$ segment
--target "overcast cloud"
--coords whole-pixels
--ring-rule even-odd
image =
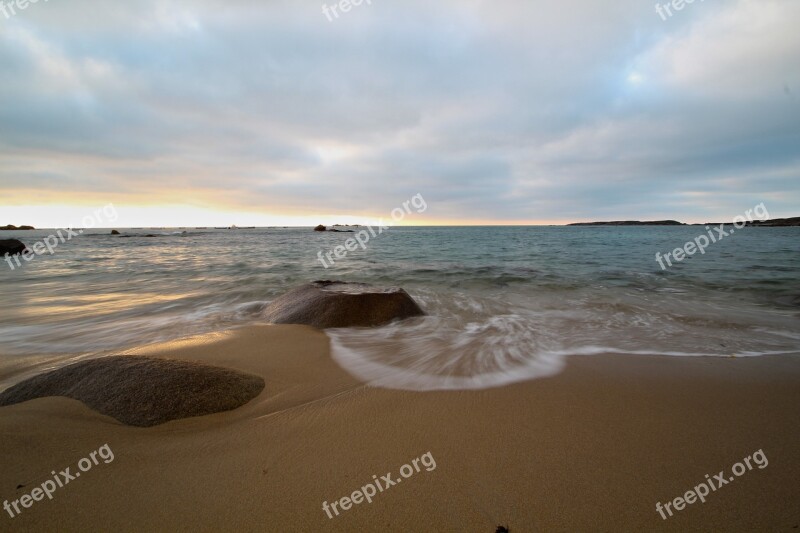
[[[650,2],[582,0],[457,0],[371,0],[329,23],[318,1],[125,1],[52,0],[33,4],[10,19],[0,16],[0,185],[4,206],[108,198],[118,203],[177,203],[255,212],[382,214],[418,192],[425,195],[433,221],[521,222],[632,218],[701,221],[734,216],[764,201],[773,217],[800,215],[800,3],[796,0],[709,0],[692,4],[663,22]]]

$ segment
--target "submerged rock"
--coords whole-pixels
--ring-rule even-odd
[[[71,398],[82,402],[92,409],[128,425],[142,427],[154,426],[173,420],[211,414],[235,409],[249,402],[263,390],[265,384],[263,378],[234,370],[189,362],[134,356],[113,356],[76,363],[23,381],[0,394],[0,406],[7,406],[43,397],[60,396]]]
[[[327,231],[327,230],[326,226],[322,225],[318,225],[318,226],[314,228],[314,231],[321,232]]]
[[[17,255],[21,254],[25,252],[27,248],[25,244],[18,240],[14,239],[9,239],[7,240],[0,240],[0,257],[7,255]]]
[[[327,281],[317,281],[292,290],[276,299],[266,308],[264,316],[267,321],[277,324],[302,324],[322,329],[344,327],[368,327],[379,326],[396,320],[425,315],[423,311],[404,289],[398,288],[383,289],[364,284]]]

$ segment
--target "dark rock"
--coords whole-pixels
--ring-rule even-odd
[[[121,235],[119,231],[117,230],[112,230],[111,233],[111,235]]]
[[[292,290],[273,301],[265,310],[265,317],[267,321],[278,324],[303,324],[322,329],[342,327],[366,327],[379,326],[398,319],[420,316],[425,314],[415,301],[403,289],[397,288],[382,289],[365,284],[324,281],[317,281]]]
[[[0,406],[7,406],[43,397],[62,396],[78,400],[100,413],[114,418],[124,424],[140,427],[150,427],[173,420],[206,415],[238,408],[256,397],[265,388],[264,380],[260,377],[229,369],[189,362],[132,356],[113,356],[76,363],[23,381],[0,394]]]
[[[24,253],[27,249],[26,245],[20,241],[15,239],[10,239],[8,240],[0,240],[0,257],[3,257],[7,255],[16,255]]]
[[[327,230],[326,226],[322,225],[318,225],[318,226],[314,228],[314,231],[321,232],[323,232]]]

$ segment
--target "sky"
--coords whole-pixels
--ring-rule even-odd
[[[698,0],[662,18],[651,1],[611,0],[374,0],[331,15],[332,1],[148,1],[41,0],[0,18],[0,224],[64,227],[112,202],[120,215],[114,227],[347,224],[384,217],[415,195],[422,195],[429,209],[406,217],[404,224],[556,224],[591,220],[674,219],[686,222],[727,221],[763,202],[773,218],[800,216],[800,4],[797,0]]]

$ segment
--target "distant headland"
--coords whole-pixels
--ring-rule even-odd
[[[576,223],[569,224],[569,226],[677,226],[686,225],[686,224],[673,220],[665,220],[661,221],[616,221],[598,222]]]
[[[721,223],[719,222],[699,224],[688,224],[673,220],[664,220],[660,221],[617,221],[595,222],[585,222],[568,224],[568,226],[679,226],[694,225],[696,226],[709,225],[717,226],[722,225],[732,225],[734,222],[727,222]],[[795,227],[800,226],[800,217],[787,218],[771,219],[763,221],[758,220],[748,221],[744,225],[756,227]]]

